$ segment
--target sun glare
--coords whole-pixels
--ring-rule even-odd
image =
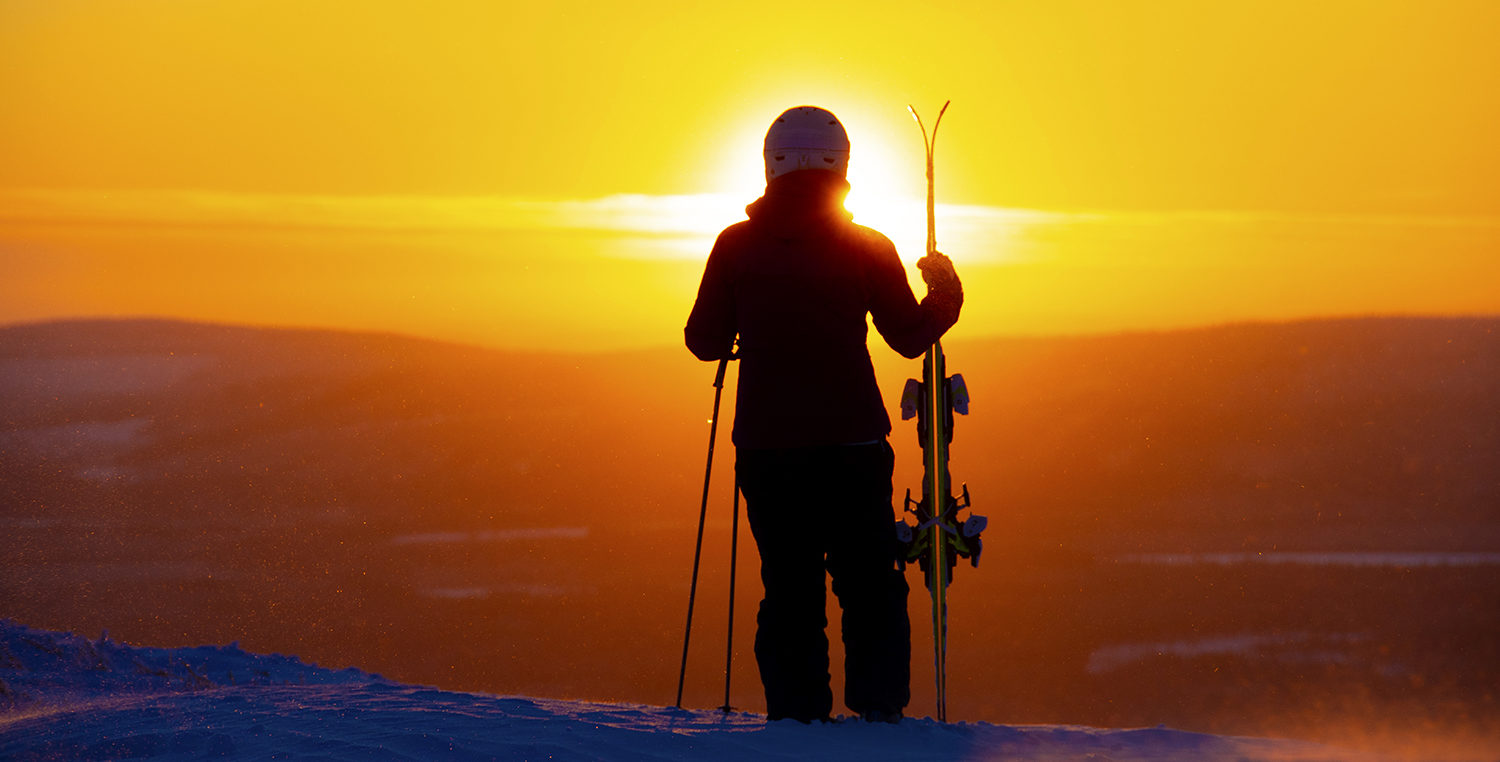
[[[925,213],[922,197],[922,175],[920,167],[902,168],[874,131],[850,126],[852,149],[848,173],[851,189],[845,204],[857,223],[877,229],[894,241],[904,261],[911,262],[921,256],[925,241]],[[731,143],[736,147],[732,156],[727,157],[721,186],[747,203],[764,193],[764,166],[760,149],[761,129],[753,135],[747,133]]]
[[[901,181],[902,174],[895,171],[886,154],[873,141],[863,150],[851,156],[848,178],[852,188],[844,206],[852,213],[855,222],[877,229],[893,241],[904,260],[910,262],[922,255],[925,244],[925,210],[921,198],[909,192],[908,184]]]

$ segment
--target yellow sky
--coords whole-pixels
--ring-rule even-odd
[[[1495,274],[1481,254],[1495,244],[1500,191],[1500,4],[1488,2],[1107,2],[839,3],[383,2],[375,0],[0,0],[0,254],[10,272],[0,321],[83,313],[158,313],[270,322],[323,323],[460,335],[438,327],[492,319],[482,287],[462,269],[480,261],[499,289],[547,269],[546,290],[632,288],[655,295],[655,316],[600,332],[641,335],[614,343],[656,343],[663,327],[681,328],[679,286],[691,291],[702,245],[759,190],[759,142],[771,117],[788,106],[813,102],[838,112],[854,139],[852,208],[895,238],[910,262],[920,241],[921,143],[904,107],[955,101],[939,140],[939,194],[948,207],[938,239],[970,271],[972,330],[1089,330],[1354,311],[1500,310],[1459,283]],[[1228,242],[1248,260],[1225,263],[1241,280],[1261,260],[1244,309],[1228,310],[1192,250],[1241,228],[1202,228],[1203,213],[1223,219],[1403,219],[1400,238],[1376,245],[1393,267],[1433,226],[1459,220],[1465,233],[1438,237],[1445,268],[1420,299],[1394,298],[1382,269],[1349,294],[1264,305],[1274,282],[1323,283],[1295,270],[1267,271],[1265,251]],[[1167,248],[1182,262],[1121,271],[1098,232],[1065,226],[1079,217],[1020,215],[1006,209],[1040,210],[1046,215],[1126,211],[1138,220],[1188,220],[1203,240],[1140,238],[1140,225],[1108,234]],[[193,312],[171,294],[224,288],[230,253],[263,261],[328,257],[368,273],[312,267],[294,289],[268,270],[263,291],[237,311]],[[434,269],[445,274],[420,287],[439,305],[445,282],[470,292],[444,319],[428,308],[394,309],[403,284]],[[356,230],[384,254],[348,259],[352,238],[261,240],[287,227]],[[1067,294],[1018,294],[1016,284],[1117,296],[1124,277],[1126,299],[1094,299],[1077,312],[1046,308]],[[1304,237],[1291,249],[1357,261],[1359,252],[1295,225]],[[125,268],[162,286],[152,294],[110,292],[108,272]],[[412,229],[462,231],[463,244],[416,239]],[[160,252],[191,258],[194,245],[221,267],[183,266]],[[605,315],[566,315],[588,336]],[[125,266],[146,247],[160,272]],[[198,226],[200,239],[160,232],[174,224]],[[482,255],[490,246],[508,248],[512,268]],[[539,343],[485,333],[495,343]]]
[[[723,191],[723,164],[743,151],[754,155],[769,114],[801,101],[827,104],[851,124],[858,151],[874,142],[905,167],[916,154],[903,106],[958,103],[942,144],[950,200],[1004,206],[1122,208],[1312,208],[1342,211],[1497,211],[1500,105],[1500,6],[1489,2],[1033,2],[859,3],[382,2],[378,0],[0,0],[1,187],[158,187],[271,192],[488,194],[562,197]]]

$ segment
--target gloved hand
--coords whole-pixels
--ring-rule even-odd
[[[928,287],[930,291],[947,290],[950,286],[961,291],[961,286],[952,262],[950,258],[940,252],[934,251],[919,259],[916,264],[922,275],[924,282]]]
[[[929,302],[939,309],[945,322],[950,325],[956,321],[963,302],[963,289],[951,260],[945,255],[939,252],[930,252],[916,263],[928,288],[927,298],[923,300],[925,304]]]

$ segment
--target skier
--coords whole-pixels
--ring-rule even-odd
[[[772,123],[763,142],[767,189],[746,211],[749,218],[722,231],[711,251],[684,334],[688,348],[702,361],[741,360],[732,440],[737,449],[736,472],[759,553],[764,590],[754,647],[770,720],[828,721],[832,711],[826,616],[825,570],[841,606],[845,664],[845,705],[867,721],[897,722],[910,698],[910,628],[905,577],[897,568],[898,543],[893,530],[891,426],[867,350],[867,313],[885,342],[906,358],[919,357],[957,320],[964,295],[950,259],[936,251],[917,262],[928,292],[918,304],[893,244],[881,232],[853,223],[844,205],[850,144],[843,125],[825,109],[805,105],[787,110]]]

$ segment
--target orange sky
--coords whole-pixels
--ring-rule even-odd
[[[81,314],[160,314],[220,320],[376,328],[505,345],[591,348],[676,342],[709,240],[760,189],[759,142],[768,121],[787,106],[813,102],[836,111],[851,130],[855,214],[893,235],[909,263],[921,253],[921,143],[904,107],[954,101],[939,143],[940,243],[958,262],[970,295],[960,333],[1094,331],[1367,312],[1497,312],[1500,242],[1500,5],[1487,2],[1082,2],[945,4],[939,11],[908,3],[550,3],[221,0],[0,0],[0,323]]]

